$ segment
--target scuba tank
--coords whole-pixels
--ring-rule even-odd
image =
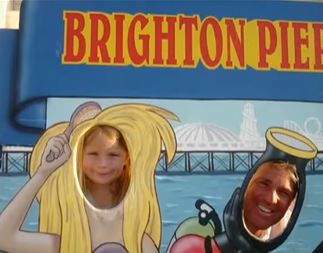
[[[220,252],[215,242],[212,238],[214,238],[215,234],[222,232],[222,227],[221,222],[217,213],[213,207],[208,203],[202,199],[198,199],[195,204],[195,206],[198,210],[198,217],[190,217],[181,222],[174,233],[170,243],[166,252],[169,253],[220,253]]]
[[[266,148],[263,154],[248,172],[241,186],[236,188],[226,205],[223,214],[223,232],[220,219],[212,206],[202,200],[196,201],[196,208],[199,210],[198,217],[192,217],[183,221],[176,230],[168,247],[167,253],[267,253],[279,247],[288,237],[296,223],[302,207],[305,194],[306,184],[306,180],[305,169],[308,162],[316,157],[317,149],[315,145],[306,137],[296,132],[283,128],[272,127],[266,130]],[[293,166],[297,180],[295,197],[291,205],[292,206],[285,225],[280,232],[273,237],[266,240],[257,237],[249,232],[245,225],[243,216],[244,198],[250,182],[263,165],[269,162],[277,162],[281,163],[285,163]]]

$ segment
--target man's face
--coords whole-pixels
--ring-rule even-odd
[[[290,205],[290,204],[294,197],[294,186],[291,177],[292,177],[291,173],[288,169],[278,168],[271,168],[270,165],[265,163],[260,167],[251,180],[245,194],[244,203],[244,218],[247,228],[254,234],[260,230],[264,230],[281,220]]]

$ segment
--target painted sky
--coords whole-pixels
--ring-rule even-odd
[[[47,105],[47,127],[60,121],[67,121],[75,108],[80,104],[87,101],[96,101],[104,108],[115,104],[132,102],[135,103],[146,103],[151,104],[165,108],[173,112],[180,118],[181,122],[171,122],[174,127],[183,124],[196,122],[211,123],[229,130],[239,136],[241,124],[243,119],[243,109],[245,104],[250,103],[254,106],[258,131],[261,136],[264,136],[266,129],[273,126],[284,126],[284,121],[288,120],[296,122],[298,126],[313,133],[322,136],[322,131],[321,126],[323,119],[323,104],[319,103],[290,102],[272,101],[260,101],[230,100],[172,100],[150,99],[106,99],[76,98],[49,98]]]

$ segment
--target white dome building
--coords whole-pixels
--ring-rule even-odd
[[[241,139],[229,130],[209,123],[188,123],[175,128],[175,132],[177,140],[177,152],[194,151],[231,151],[254,150],[264,150],[265,140],[259,140],[258,145],[254,145],[252,148],[246,141]],[[259,141],[263,144],[264,145],[259,145]]]
[[[239,137],[229,130],[210,123],[189,123],[178,126],[174,129],[177,141],[177,152],[172,164],[168,167],[166,164],[165,156],[163,156],[162,163],[159,164],[159,170],[167,171],[196,172],[211,172],[236,171],[240,170],[245,171],[251,168],[252,165],[264,150],[264,145],[261,145],[261,149],[255,147],[255,145],[250,146],[250,143],[240,139]],[[265,144],[264,140],[259,138],[256,143],[260,142]]]

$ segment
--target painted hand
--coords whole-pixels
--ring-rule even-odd
[[[64,134],[60,134],[49,139],[45,147],[44,151],[42,155],[41,164],[39,168],[39,171],[46,173],[48,175],[55,171],[58,168],[66,162],[69,158],[71,154],[71,150],[69,146],[67,138]]]

